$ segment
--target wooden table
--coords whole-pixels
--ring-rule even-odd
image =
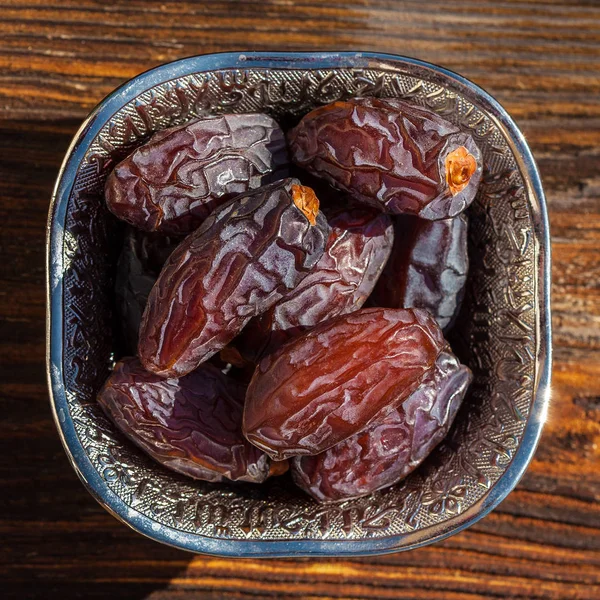
[[[121,598],[134,599],[241,598],[438,598],[443,600],[496,598],[600,599],[600,3],[590,0],[425,2],[421,0],[357,0],[341,3],[307,0],[208,1],[0,0],[0,307],[2,318],[0,345],[1,450],[0,583],[2,598]],[[506,107],[526,134],[540,167],[549,203],[553,245],[553,313],[555,359],[552,406],[539,451],[520,485],[497,510],[467,531],[432,547],[378,558],[315,560],[234,560],[195,556],[150,542],[113,519],[87,493],[68,464],[52,422],[44,372],[44,251],[46,214],[55,176],[73,133],[94,104],[121,82],[156,64],[193,54],[239,49],[268,50],[359,49],[404,54],[447,66],[487,89]]]

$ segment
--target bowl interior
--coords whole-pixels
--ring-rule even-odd
[[[135,80],[113,95],[94,113],[73,147],[59,185],[53,213],[50,251],[51,337],[51,383],[59,426],[73,463],[96,497],[121,519],[154,538],[195,551],[250,554],[377,552],[416,545],[441,535],[482,510],[482,501],[494,491],[521,449],[530,458],[532,441],[524,440],[537,392],[543,339],[540,334],[539,216],[536,199],[509,134],[481,98],[443,71],[403,60],[322,61],[319,67],[296,62],[232,61],[232,66],[207,69],[200,56],[182,70],[172,65]],[[342,98],[368,95],[400,98],[434,110],[473,135],[483,152],[485,170],[478,197],[470,209],[469,251],[471,264],[466,299],[452,338],[453,347],[474,372],[474,382],[450,434],[421,467],[400,484],[368,497],[322,507],[294,488],[285,476],[262,486],[214,484],[193,481],[163,469],[126,441],[105,417],[94,399],[117,354],[112,306],[114,269],[119,247],[120,227],[104,207],[102,186],[113,165],[157,130],[209,113],[266,111],[287,127],[312,108]],[[517,482],[512,476],[507,491]]]

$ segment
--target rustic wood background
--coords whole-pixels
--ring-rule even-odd
[[[383,598],[480,599],[487,598],[600,599],[600,1],[499,1],[347,0],[339,3],[316,0],[226,0],[205,2],[89,0],[0,0],[0,313],[2,317],[0,344],[0,483],[0,587],[4,598],[250,599]],[[379,558],[314,560],[234,560],[195,556],[148,541],[112,518],[87,493],[68,464],[51,419],[44,370],[44,254],[46,214],[55,176],[70,140],[87,112],[118,84],[152,66],[192,54],[243,49],[268,50],[360,49],[404,54],[440,64],[460,72],[491,92],[511,113],[528,138],[541,170],[549,204],[553,245],[553,312],[555,360],[551,413],[537,455],[517,490],[493,513],[467,531],[433,547]]]

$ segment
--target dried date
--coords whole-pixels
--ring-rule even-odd
[[[471,371],[452,354],[445,350],[438,356],[435,367],[426,377],[418,388],[398,407],[379,420],[372,422],[366,429],[318,455],[297,457],[291,462],[291,471],[295,483],[319,502],[333,502],[359,497],[397,483],[420,465],[423,461],[448,433],[472,379]]]
[[[310,188],[303,187],[295,179],[285,179],[240,196],[215,210],[199,229],[185,239],[168,259],[150,295],[141,325],[138,349],[141,361],[148,370],[166,377],[184,375],[227,345],[241,330],[251,318],[268,310],[307,275],[322,256],[329,234],[329,226],[319,208],[318,200]]]
[[[267,115],[256,113],[243,114],[230,114],[207,117],[159,132],[115,167],[107,181],[105,191],[108,207],[119,218],[140,229],[180,235],[190,233],[200,225],[210,212],[236,195],[258,187],[268,182],[273,173],[288,162],[284,136],[277,123]]]
[[[245,387],[228,378],[212,365],[205,365],[187,376],[176,379],[163,379],[144,370],[137,358],[125,358],[117,364],[98,395],[98,402],[109,417],[128,438],[163,466],[182,474],[198,479],[214,482],[228,480],[261,483],[271,474],[278,474],[285,470],[285,464],[272,464],[267,456],[244,439],[241,428]]]
[[[177,237],[170,237],[143,232],[129,227],[125,234],[124,244],[118,261],[115,288],[116,302],[121,328],[128,353],[133,353],[137,351],[138,338],[141,319],[151,290],[164,264],[181,239]]]
[[[374,309],[361,310],[329,320],[286,344],[259,362],[247,391],[243,427],[247,439],[278,461],[292,456],[318,454],[360,431],[379,415],[385,415],[408,397],[435,366],[436,359],[446,344],[438,325],[428,312],[416,309]]]
[[[313,174],[325,179],[334,186],[349,193],[358,200],[393,214],[410,214],[433,220],[456,216],[473,201],[481,178],[483,156],[471,136],[431,111],[394,99],[356,98],[320,107],[307,114],[288,135],[292,160]]]
[[[395,235],[392,253],[380,277],[370,298],[370,303],[376,306],[392,308],[421,308],[426,309],[433,314],[441,327],[446,331],[452,327],[462,303],[469,265],[467,244],[468,222],[465,214],[457,217],[433,222],[407,216],[396,218],[394,227]]]
[[[389,256],[393,241],[393,227],[389,216],[369,208],[357,206],[328,212],[328,220],[331,231],[325,251],[314,269],[300,283],[275,305],[261,316],[252,319],[235,341],[236,346],[247,361],[256,362],[264,355],[270,353],[293,337],[326,320],[361,308],[372,290]]]

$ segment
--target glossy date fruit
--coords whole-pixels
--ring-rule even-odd
[[[121,329],[128,354],[137,352],[138,337],[141,320],[151,290],[164,264],[182,238],[143,232],[129,226],[125,234],[123,247],[118,261],[115,288],[116,303],[121,325]]]
[[[395,238],[393,250],[369,300],[372,305],[390,308],[423,308],[432,313],[442,328],[447,331],[452,327],[462,303],[469,265],[467,244],[468,222],[466,215],[459,215],[458,217],[432,222],[409,216],[396,217],[394,226]]]
[[[285,179],[240,196],[215,210],[199,229],[185,239],[168,259],[149,297],[141,326],[138,348],[140,358],[145,368],[164,377],[173,377],[186,374],[227,345],[241,330],[251,318],[266,311],[302,280],[321,258],[329,235],[329,227],[313,192],[293,179]]]
[[[432,370],[439,354],[446,345],[440,329],[429,313],[417,309],[399,310],[374,308],[364,309],[329,320],[286,344],[259,362],[247,391],[243,427],[246,438],[278,461],[292,456],[318,454],[362,430],[377,416],[383,416],[403,402]]]
[[[292,160],[311,173],[325,179],[334,186],[349,193],[356,199],[392,214],[410,214],[433,220],[456,216],[466,208],[474,199],[482,175],[482,155],[472,137],[433,112],[396,99],[356,98],[330,104],[316,109],[306,115],[288,135]]]
[[[253,319],[234,342],[244,358],[251,362],[257,362],[263,356],[272,352],[289,339],[326,320],[361,308],[372,290],[389,256],[393,242],[393,227],[389,216],[367,207],[355,206],[327,212],[331,232],[323,255],[315,267],[300,283],[275,305],[262,315]]]
[[[182,474],[198,479],[214,482],[228,480],[261,483],[271,474],[278,474],[285,470],[285,464],[272,465],[267,456],[243,438],[241,426],[245,387],[227,377],[212,365],[204,365],[189,375],[178,379],[163,379],[146,371],[137,358],[125,358],[117,364],[98,395],[98,401],[107,415],[128,438],[163,466]]]
[[[268,115],[256,113],[211,116],[158,132],[146,143],[135,150],[113,170],[106,183],[105,192],[108,207],[118,217],[140,229],[180,235],[184,235],[196,229],[213,210],[236,195],[258,187],[278,177],[272,173],[287,163],[287,152],[283,133],[276,122]]]
[[[363,496],[396,483],[415,470],[448,433],[472,379],[471,371],[447,350],[439,354],[434,368],[426,377],[418,388],[399,406],[380,419],[374,420],[367,428],[324,452],[315,456],[296,457],[291,464],[291,471],[295,483],[319,502],[334,502]]]

